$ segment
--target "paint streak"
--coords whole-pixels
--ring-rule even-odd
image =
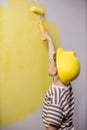
[[[47,73],[49,64],[48,55],[48,49],[47,42],[43,42],[41,38],[41,35],[38,24],[39,22],[39,16],[35,14],[32,13],[30,9],[33,5],[37,6],[41,8],[46,12],[46,7],[42,4],[38,4],[33,1],[29,3],[26,2],[26,0],[8,0],[8,6],[7,10],[5,7],[0,7],[0,60],[0,111],[0,125],[3,126],[10,125],[10,124],[19,120],[23,120],[29,115],[33,113],[42,106],[42,103],[44,95],[48,86],[50,85],[51,81]],[[59,33],[57,25],[53,22],[49,21],[45,18],[44,22],[46,30],[52,35],[56,47],[59,47],[60,43]]]

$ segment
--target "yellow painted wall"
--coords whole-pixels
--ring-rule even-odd
[[[39,4],[32,1],[28,4],[26,0],[8,0],[8,8],[2,7],[0,7],[0,103],[1,107],[0,112],[0,125],[3,126],[9,125],[14,122],[18,120],[22,120],[29,115],[33,113],[42,106],[42,103],[44,95],[47,89],[51,82],[51,78],[49,77],[47,72],[48,72],[49,61],[48,56],[48,49],[47,42],[42,41],[41,36],[41,35],[38,24],[39,22],[39,15],[31,13],[31,8],[33,5],[42,8],[47,14],[47,10],[44,4]],[[53,22],[49,21],[46,17],[44,20],[45,27],[52,37],[54,41],[56,48],[59,47],[60,43],[59,31],[57,25]]]

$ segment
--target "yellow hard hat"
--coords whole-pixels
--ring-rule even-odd
[[[76,56],[75,52],[71,51],[65,51],[61,48],[60,47],[57,51],[56,58],[56,62],[57,66],[58,74],[61,80],[64,84],[67,84],[75,79],[76,79],[77,75],[78,76],[80,72],[80,64],[78,58]]]

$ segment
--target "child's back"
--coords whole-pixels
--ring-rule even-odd
[[[43,111],[42,115],[43,121],[44,124],[46,129],[48,129],[49,124],[50,124],[58,128],[58,130],[74,130],[73,120],[74,106],[74,98],[72,90],[72,86],[70,85],[66,87],[64,86],[57,86],[53,84],[52,84],[51,88],[50,86],[45,97],[43,105]]]

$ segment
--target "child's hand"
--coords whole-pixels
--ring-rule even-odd
[[[46,32],[42,32],[42,35],[48,40],[46,41],[51,41],[52,40],[50,35]]]

